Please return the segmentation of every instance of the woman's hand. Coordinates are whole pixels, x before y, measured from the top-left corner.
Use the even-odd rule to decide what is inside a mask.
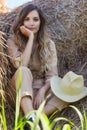
[[[45,88],[43,87],[41,88],[40,88],[35,98],[34,103],[34,109],[38,109],[40,105],[44,100],[45,96]]]
[[[24,26],[22,26],[24,25],[20,26],[20,29],[21,33],[29,38],[29,37],[34,35],[33,32]]]

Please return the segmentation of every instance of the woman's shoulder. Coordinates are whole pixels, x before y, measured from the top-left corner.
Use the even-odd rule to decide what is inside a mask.
[[[7,40],[11,40],[14,41],[15,40],[14,35],[11,34],[8,38]]]
[[[47,43],[50,48],[54,48],[55,47],[55,43],[50,37],[47,42]]]
[[[13,45],[15,44],[15,40],[14,35],[10,35],[7,40],[7,45],[10,45],[8,46]]]

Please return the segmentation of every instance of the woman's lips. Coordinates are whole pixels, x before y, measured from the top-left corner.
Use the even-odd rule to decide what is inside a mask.
[[[36,29],[34,28],[28,28],[33,31],[34,30]]]
[[[27,27],[26,28],[32,31],[36,29],[35,28],[31,28]]]

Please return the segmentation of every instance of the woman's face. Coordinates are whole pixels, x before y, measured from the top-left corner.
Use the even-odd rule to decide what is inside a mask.
[[[40,18],[38,12],[36,10],[32,10],[34,11],[29,12],[27,16],[25,18],[23,23],[25,27],[26,27],[32,31],[33,31],[34,35],[35,34],[39,31],[40,25]]]

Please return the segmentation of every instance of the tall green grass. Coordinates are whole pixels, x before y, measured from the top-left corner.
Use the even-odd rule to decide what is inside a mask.
[[[45,100],[44,101],[40,106],[38,110],[31,111],[28,116],[28,118],[29,118],[31,114],[35,113],[36,115],[35,121],[34,122],[28,121],[28,119],[25,120],[25,118],[22,114],[21,116],[20,109],[20,91],[22,80],[22,71],[20,66],[20,69],[18,83],[18,87],[16,99],[16,104],[15,117],[15,121],[13,130],[23,130],[24,127],[26,123],[29,124],[30,128],[31,126],[31,130],[38,130],[42,129],[39,127],[42,127],[43,130],[53,130],[54,127],[56,123],[60,122],[58,121],[62,121],[66,122],[63,126],[59,125],[54,129],[57,130],[72,130],[73,127],[74,129],[75,130],[87,130],[87,117],[85,109],[83,109],[83,115],[79,110],[79,109],[72,105],[70,105],[68,106],[75,110],[76,114],[77,113],[81,123],[80,127],[77,127],[77,124],[66,118],[62,117],[58,117],[54,119],[53,120],[54,115],[58,112],[57,111],[52,114],[50,118],[48,118],[46,114],[43,111],[43,109],[45,105],[47,99]],[[2,126],[2,128],[3,130],[7,130],[7,124],[5,112],[5,107],[3,97],[2,99],[2,109],[0,114],[0,118]],[[41,123],[41,126],[40,125]]]
[[[2,98],[2,110],[0,114],[1,125],[3,129],[3,130],[7,130],[7,124],[5,112],[4,100]]]
[[[23,130],[23,128],[26,123],[30,125],[31,129],[32,130],[39,130],[41,129],[39,123],[39,121],[41,125],[43,130],[53,130],[54,127],[56,123],[58,123],[60,121],[65,121],[63,122],[67,121],[66,122],[63,126],[59,125],[54,129],[57,130],[72,130],[73,127],[74,129],[75,130],[87,130],[87,117],[85,109],[83,109],[83,114],[74,106],[70,105],[69,107],[70,107],[75,110],[78,115],[79,118],[81,123],[80,127],[77,127],[77,123],[76,125],[75,122],[73,122],[66,118],[62,117],[58,117],[54,119],[51,121],[43,111],[44,106],[46,102],[46,100],[41,104],[38,110],[33,111],[29,113],[28,117],[30,117],[31,114],[34,113],[36,114],[36,118],[34,122],[27,121],[29,120],[27,118],[25,121],[23,116],[20,116],[20,111],[19,113],[20,109],[18,103],[20,102],[17,100],[16,108],[17,110],[15,116],[15,124],[13,129],[16,130]],[[2,111],[0,115],[0,118],[3,130],[7,130],[7,122],[6,124],[7,120],[6,122],[5,109],[4,102],[2,99]]]
[[[58,121],[62,121],[66,122],[63,126],[59,125],[54,129],[57,130],[72,130],[73,127],[74,129],[75,130],[87,130],[87,117],[85,109],[83,109],[83,115],[79,110],[79,109],[72,105],[70,105],[68,106],[75,110],[76,114],[77,113],[81,123],[80,127],[77,127],[77,124],[66,118],[62,117],[58,117],[54,119],[53,120],[54,115],[59,111],[56,111],[52,114],[50,118],[48,118],[46,114],[43,111],[43,109],[45,105],[47,99],[43,101],[43,102],[40,106],[38,110],[31,111],[28,116],[28,118],[29,118],[31,114],[35,113],[36,115],[35,121],[33,122],[32,122],[27,119],[25,119],[25,118],[20,112],[20,91],[22,80],[22,70],[20,66],[19,76],[18,83],[18,87],[16,99],[16,103],[15,118],[14,126],[13,130],[23,130],[26,123],[31,127],[31,130],[40,130],[42,128],[44,130],[53,130],[54,127],[56,123],[60,122]],[[0,117],[1,125],[3,130],[7,130],[7,123],[5,111],[5,106],[3,96],[2,97],[2,103]]]
[[[19,77],[18,82],[18,87],[16,99],[16,105],[15,118],[15,125],[14,130],[17,130],[18,122],[20,111],[20,93],[22,80],[22,71],[20,66],[19,76],[17,77]]]

